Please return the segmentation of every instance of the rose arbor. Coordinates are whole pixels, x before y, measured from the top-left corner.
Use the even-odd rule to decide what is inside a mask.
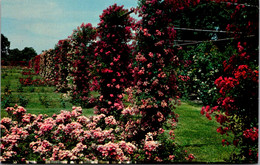
[[[123,6],[117,6],[116,4],[106,9],[100,17],[100,21],[98,31],[98,38],[97,45],[95,49],[96,65],[96,70],[99,81],[100,87],[100,93],[99,102],[97,106],[97,113],[102,113],[115,116],[117,120],[123,108],[123,104],[122,101],[124,89],[128,84],[130,82],[128,78],[130,74],[129,72],[131,64],[130,63],[130,59],[131,49],[128,43],[132,37],[131,29],[135,21],[127,14],[128,10],[124,9],[123,10]]]
[[[70,42],[71,48],[69,55],[68,53],[69,63],[70,65],[68,69],[70,74],[73,78],[73,85],[71,90],[72,96],[72,103],[80,103],[80,105],[84,107],[89,106],[89,104],[93,103],[94,99],[94,98],[90,97],[90,91],[97,86],[95,78],[95,75],[93,75],[93,71],[94,49],[96,45],[94,41],[96,38],[96,29],[90,24],[84,24],[84,22],[81,26],[74,30],[72,34],[69,38],[70,38]]]

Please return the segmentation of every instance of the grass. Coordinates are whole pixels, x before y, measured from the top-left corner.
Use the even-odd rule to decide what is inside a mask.
[[[176,139],[177,143],[184,147],[188,152],[195,154],[196,162],[211,163],[224,163],[225,159],[229,159],[230,154],[234,149],[234,147],[230,145],[231,146],[225,146],[223,147],[221,142],[223,138],[232,139],[232,137],[228,137],[224,134],[223,136],[216,132],[217,126],[218,128],[218,123],[214,119],[210,121],[204,116],[200,114],[201,107],[193,103],[193,105],[187,104],[189,103],[182,102],[182,105],[176,108],[176,113],[180,114],[179,121],[177,127],[175,131]]]
[[[39,86],[41,87],[25,86],[21,87],[21,85],[19,81],[19,78],[24,78],[28,76],[20,74],[24,71],[20,68],[15,67],[13,68],[1,68],[1,98],[5,97],[4,94],[4,89],[8,86],[10,85],[9,90],[10,88],[11,92],[12,99],[10,99],[10,106],[14,106],[17,103],[19,106],[19,96],[23,96],[24,98],[28,100],[28,104],[25,107],[28,113],[37,114],[43,113],[49,115],[47,116],[51,116],[55,113],[59,113],[61,109],[62,110],[71,110],[73,105],[72,105],[69,100],[61,96],[65,93],[57,93],[53,91],[55,91],[55,87],[51,86]],[[83,115],[84,115],[88,116],[93,115],[93,108],[83,108]],[[7,114],[2,107],[1,113],[1,117],[3,117],[7,116]],[[34,77],[34,79],[38,78],[42,78],[41,77],[37,75],[32,77]],[[65,108],[62,104],[62,98],[65,106]],[[42,102],[40,101],[40,97],[42,98]],[[92,94],[97,95],[97,92]],[[45,105],[49,105],[48,104],[50,105],[46,107]]]
[[[200,115],[201,105],[189,102],[182,102],[182,105],[176,108],[176,113],[180,114],[179,121],[177,127],[175,131],[176,141],[179,145],[183,146],[186,151],[195,155],[195,162],[200,163],[224,163],[226,158],[227,160],[234,148],[231,146],[227,146],[223,147],[221,144],[221,140],[225,138],[229,139],[233,137],[224,137],[215,131],[217,130],[218,124],[214,119],[210,121],[204,116]],[[6,86],[10,85],[11,94],[13,97],[10,103],[12,107],[15,103],[19,104],[19,100],[18,96],[22,96],[28,100],[28,104],[25,107],[28,113],[37,114],[46,114],[51,116],[55,113],[58,114],[62,109],[71,110],[72,105],[67,98],[63,100],[65,104],[65,108],[61,105],[61,100],[63,93],[54,93],[55,87],[50,87],[46,86],[42,87],[20,87],[19,78],[24,77],[21,73],[23,69],[17,68],[2,68],[1,72],[1,97],[4,96],[4,90]],[[89,116],[93,114],[93,108],[83,108],[83,115]],[[49,108],[45,107],[43,103],[41,103],[39,97],[42,96],[42,100],[49,103]],[[1,117],[7,116],[7,114],[2,108],[1,113]],[[35,76],[35,78],[40,78],[39,76]],[[97,95],[97,92],[92,94]]]

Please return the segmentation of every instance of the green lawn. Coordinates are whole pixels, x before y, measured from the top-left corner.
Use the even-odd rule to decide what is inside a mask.
[[[56,114],[60,112],[60,110],[71,110],[73,105],[70,103],[69,99],[62,97],[63,93],[57,93],[53,91],[55,91],[55,87],[49,86],[42,86],[38,87],[28,86],[24,86],[22,87],[19,81],[19,78],[24,78],[28,76],[26,75],[21,75],[22,69],[16,68],[10,69],[2,68],[1,71],[1,98],[7,99],[4,95],[5,88],[10,88],[11,92],[10,106],[14,106],[17,102],[18,106],[20,102],[19,97],[21,97],[26,98],[23,100],[28,100],[28,104],[25,107],[28,113],[37,114],[42,113],[51,116],[55,113],[57,113]],[[93,113],[93,109],[91,108],[84,108],[83,110],[83,114],[87,116],[92,115]],[[7,116],[6,112],[5,112],[2,107],[1,113],[1,117]],[[41,77],[39,76],[34,76],[33,75],[34,79],[39,78]],[[40,97],[42,98],[43,102],[40,101]],[[92,94],[97,95],[97,92]],[[49,103],[49,106],[44,106]],[[1,108],[2,106],[2,101],[1,103]],[[10,87],[7,86],[10,85]],[[63,102],[64,104],[61,103]]]
[[[221,142],[222,138],[227,138],[222,136],[218,133],[216,131],[218,124],[214,119],[210,121],[204,116],[200,115],[201,105],[195,104],[191,104],[187,102],[182,102],[182,105],[176,108],[176,112],[180,115],[179,120],[177,127],[175,131],[176,139],[177,143],[184,147],[188,152],[194,154],[195,158],[195,162],[210,163],[224,163],[229,156],[231,152],[234,148],[232,146],[228,146],[222,147]],[[54,93],[55,87],[21,87],[19,82],[19,78],[26,77],[21,74],[22,70],[17,68],[11,69],[5,69],[1,68],[1,98],[7,96],[4,96],[5,90],[8,86],[10,84],[9,90],[11,90],[11,97],[12,95],[10,106],[12,106],[16,103],[19,104],[19,97],[22,97],[28,100],[28,103],[25,108],[26,108],[28,113],[37,114],[41,113],[46,114],[50,116],[56,113],[56,114],[65,109],[70,110],[73,105],[69,102],[69,100],[62,97],[63,93]],[[93,108],[83,109],[83,114],[87,116],[93,115]],[[45,102],[49,103],[49,108],[45,107],[43,103],[40,102],[40,97],[44,98]],[[1,110],[1,118],[7,115],[3,108]],[[65,104],[65,108],[62,104],[62,100]],[[34,76],[38,78],[40,76]],[[98,95],[95,92],[94,95]]]
[[[175,132],[177,143],[184,147],[187,151],[194,154],[197,162],[214,163],[212,162],[218,163],[216,162],[222,163],[229,158],[230,154],[234,148],[233,146],[227,146],[223,147],[221,142],[223,138],[232,139],[232,137],[223,136],[216,132],[217,126],[218,128],[218,123],[214,120],[209,120],[204,116],[200,115],[201,106],[191,105],[185,102],[181,102],[183,104],[176,109],[176,113],[180,115],[178,124]]]

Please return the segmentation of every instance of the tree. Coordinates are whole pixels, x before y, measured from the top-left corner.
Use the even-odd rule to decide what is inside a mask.
[[[34,57],[38,55],[37,54],[35,50],[31,47],[25,47],[21,52],[20,56],[22,57],[18,58],[23,61],[28,61]]]
[[[20,58],[19,58],[21,55],[21,51],[17,48],[13,49],[10,49],[10,53],[8,54],[10,54],[8,60],[9,61],[19,61]]]
[[[10,42],[10,40],[9,42],[7,37],[5,37],[2,33],[1,35],[1,55],[2,59],[6,59],[8,54],[9,54]]]
[[[17,49],[19,48],[11,49],[10,48],[9,55],[10,53],[8,60],[11,61],[27,61],[27,62],[34,57],[38,55],[37,54],[35,50],[31,47],[26,47],[22,50]]]

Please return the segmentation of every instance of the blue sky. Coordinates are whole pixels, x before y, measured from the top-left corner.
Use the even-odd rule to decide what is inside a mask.
[[[12,49],[17,48],[21,50],[25,47],[33,47],[39,55],[43,51],[54,47],[58,40],[67,38],[72,33],[73,29],[75,29],[83,23],[90,23],[94,26],[97,26],[99,19],[99,14],[100,16],[105,8],[116,3],[119,5],[124,5],[125,8],[129,9],[137,6],[137,0],[1,0],[1,33],[5,35],[11,43],[10,48]],[[135,16],[132,13],[131,16]]]

